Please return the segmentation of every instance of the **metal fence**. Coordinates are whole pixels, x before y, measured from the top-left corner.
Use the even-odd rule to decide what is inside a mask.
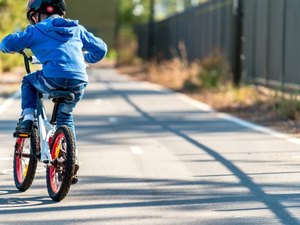
[[[210,50],[217,48],[222,49],[228,58],[232,59],[232,0],[213,0],[198,7],[192,8],[182,13],[155,24],[154,29],[154,47],[153,51],[156,56],[167,59],[177,56],[180,56],[182,52],[180,46],[185,45],[187,56],[189,61],[205,57],[212,51]],[[139,40],[139,55],[143,58],[147,58],[149,45],[148,46],[149,26],[140,26],[136,28]]]
[[[299,43],[300,37],[300,0],[245,0],[244,17],[244,54],[245,58],[244,63],[244,78],[249,81],[287,90],[299,90],[300,80],[299,72],[300,66],[300,47]]]
[[[224,54],[233,68],[238,60],[242,65],[241,72],[242,81],[246,82],[257,83],[284,90],[300,90],[299,62],[300,58],[300,0],[212,0],[211,1],[155,24],[154,29],[153,53],[159,58],[168,59],[175,56],[181,56],[181,43],[185,45],[187,58],[190,61],[203,58],[210,54],[214,49],[220,49]],[[139,55],[143,58],[147,58],[149,50],[149,26],[141,26],[136,29],[139,40]],[[236,31],[236,17],[233,12],[234,5],[238,2],[243,3],[242,6],[243,15],[241,23],[243,32],[239,35]],[[240,53],[236,54],[236,42],[241,40],[242,47]]]

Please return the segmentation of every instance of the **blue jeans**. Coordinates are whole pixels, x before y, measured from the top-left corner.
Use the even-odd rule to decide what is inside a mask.
[[[74,122],[73,117],[73,111],[78,101],[82,99],[87,82],[82,81],[73,79],[57,78],[47,78],[43,77],[42,71],[37,71],[23,77],[21,90],[22,92],[22,101],[21,105],[22,109],[22,116],[30,113],[35,114],[37,106],[37,93],[38,91],[46,94],[54,90],[67,90],[72,92],[76,95],[73,101],[65,101],[60,104],[57,115],[57,126],[66,125],[70,127],[73,132],[76,141],[76,135]]]

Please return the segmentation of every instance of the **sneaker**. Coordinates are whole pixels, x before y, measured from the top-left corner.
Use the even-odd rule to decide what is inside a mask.
[[[18,133],[22,133],[31,134],[33,126],[33,121],[29,120],[24,120],[26,121],[19,121],[18,125],[17,123],[16,132]]]
[[[79,169],[79,165],[78,162],[75,162],[75,164],[74,175],[73,175],[71,184],[73,185],[77,183],[78,182],[78,178],[77,173]]]

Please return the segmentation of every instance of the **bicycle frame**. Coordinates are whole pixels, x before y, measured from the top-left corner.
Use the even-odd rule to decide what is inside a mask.
[[[41,154],[40,161],[44,162],[46,164],[51,164],[52,160],[51,153],[50,155],[49,143],[51,142],[51,138],[54,133],[55,129],[54,125],[50,124],[47,118],[47,117],[44,105],[42,98],[43,98],[43,93],[38,92],[37,95],[37,116],[38,129],[40,140]],[[32,71],[30,69],[29,62],[30,62],[34,61],[34,65],[40,63],[35,59],[32,57],[27,56],[27,55],[23,50],[19,53],[22,54],[24,58],[25,67],[28,74]]]
[[[48,121],[45,109],[44,104],[42,100],[43,95],[42,93],[38,93],[37,110],[37,116],[38,128],[40,140],[41,153],[41,157],[40,160],[46,164],[50,164],[52,162],[52,158],[50,153],[49,144],[51,142],[51,138],[54,133],[55,129]]]

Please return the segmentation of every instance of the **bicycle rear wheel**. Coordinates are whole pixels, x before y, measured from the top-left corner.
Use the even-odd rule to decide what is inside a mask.
[[[36,127],[34,127],[31,136],[26,138],[18,137],[16,141],[14,153],[13,165],[13,169],[14,179],[15,185],[19,191],[23,192],[27,190],[31,186],[35,176],[38,160],[39,147],[38,136],[38,132]]]
[[[50,150],[53,162],[51,166],[48,166],[47,171],[47,187],[49,195],[54,201],[60,201],[65,198],[69,191],[72,181],[72,177],[74,173],[75,161],[75,141],[72,132],[70,128],[64,125],[58,128],[54,134]]]

